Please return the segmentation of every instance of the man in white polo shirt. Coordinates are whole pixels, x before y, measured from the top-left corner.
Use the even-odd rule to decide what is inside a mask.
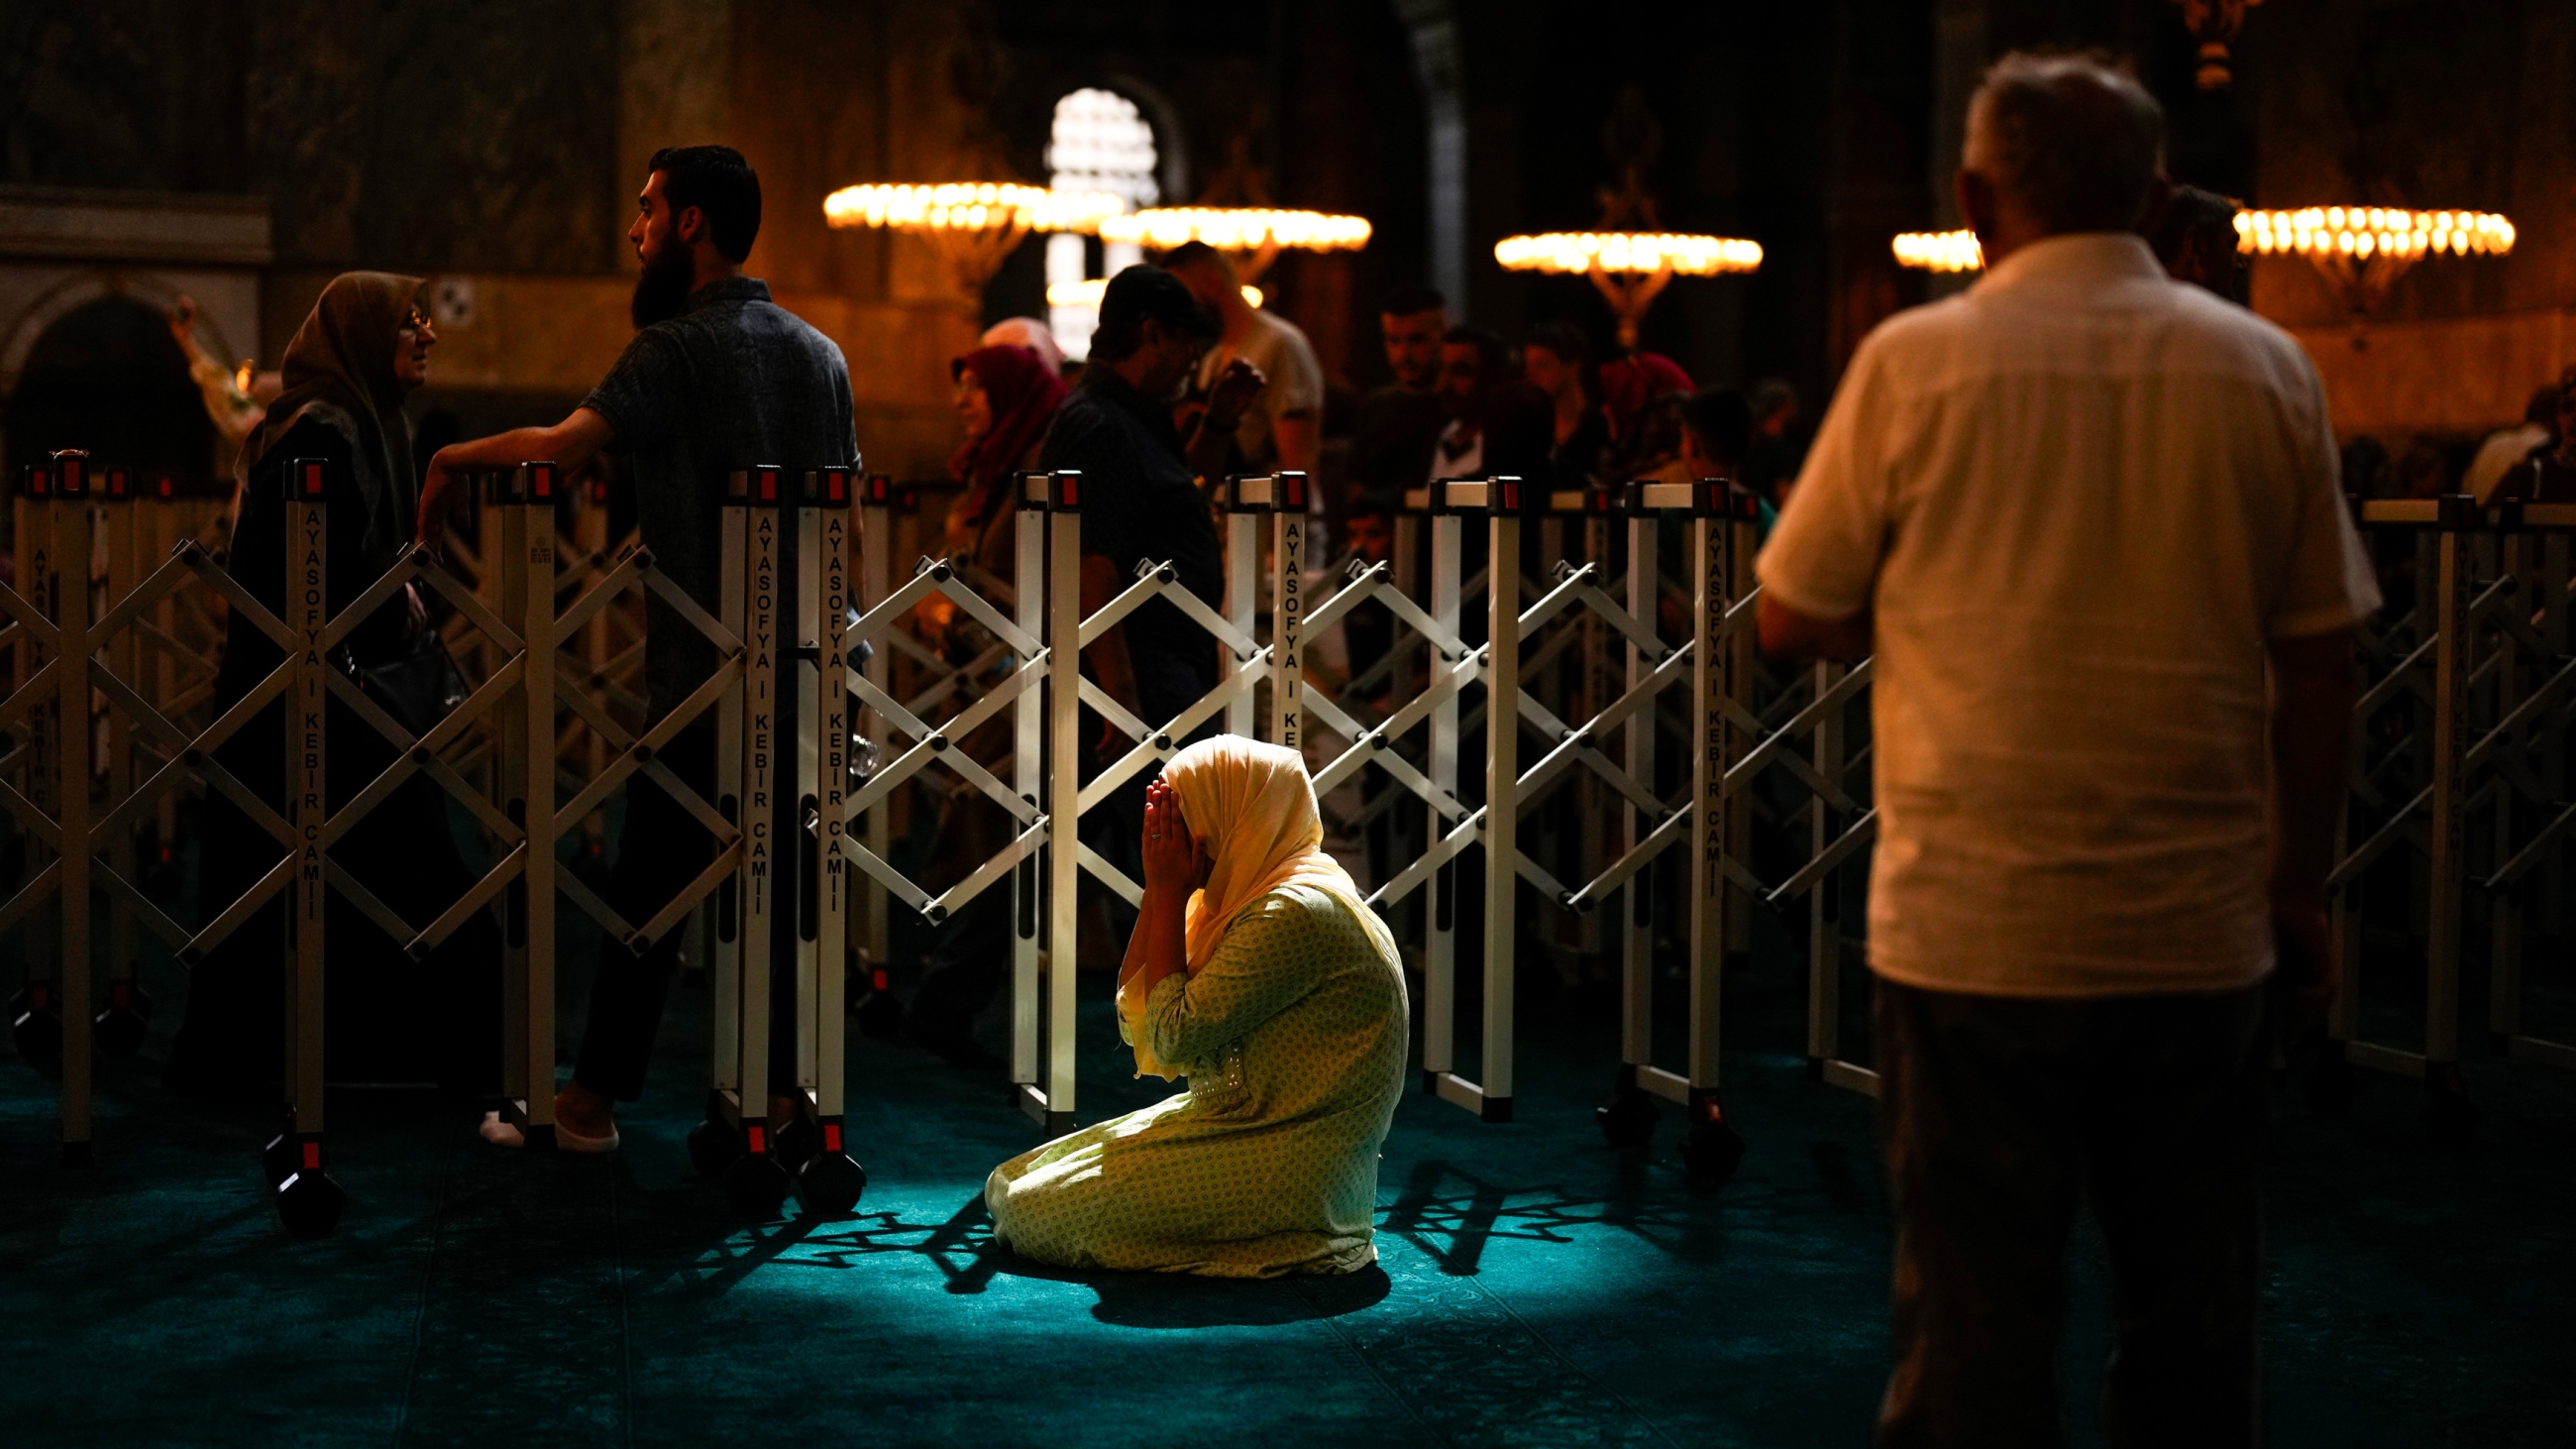
[[[2168,278],[2133,228],[2159,182],[2163,116],[2132,76],[2084,58],[2012,55],[1995,64],[1972,101],[1958,197],[1986,252],[1987,276],[1966,294],[1892,318],[1857,350],[1760,564],[1762,646],[1776,659],[1873,655],[1877,849],[1868,912],[1884,1131],[1898,1218],[1894,1304],[1897,1362],[1879,1417],[1881,1445],[2058,1443],[2055,1368],[2066,1242],[2078,1198],[2092,1203],[2110,1249],[2116,1333],[2103,1409],[2109,1444],[2249,1445],[2256,1435],[2257,1163],[2269,1053],[2266,986],[2277,966],[2310,1010],[2333,991],[2325,906],[2354,682],[2350,631],[2378,596],[2337,487],[2336,451],[2317,374],[2290,337],[2235,305]]]

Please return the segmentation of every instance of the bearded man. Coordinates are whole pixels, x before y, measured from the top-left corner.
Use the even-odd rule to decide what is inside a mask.
[[[631,307],[638,334],[582,406],[554,427],[522,429],[444,448],[432,460],[422,493],[422,540],[439,542],[462,471],[551,460],[565,478],[611,452],[620,482],[633,488],[642,541],[660,569],[711,614],[717,612],[719,518],[729,471],[777,463],[792,473],[856,460],[849,377],[841,351],[819,332],[773,303],[766,282],[741,275],[761,220],[760,187],[752,167],[732,148],[710,145],[662,149],[653,156],[629,237],[642,267]],[[603,937],[584,1039],[573,1077],[554,1102],[559,1147],[603,1153],[618,1145],[613,1103],[639,1097],[677,954],[678,932],[639,955]],[[645,920],[688,885],[713,857],[714,839],[678,803],[640,773],[634,779],[607,901],[629,921]],[[646,665],[650,720],[660,720],[709,676],[718,663],[713,646],[660,598],[647,601]],[[794,973],[775,970],[771,1064],[772,1118],[794,1110]],[[711,719],[681,730],[657,757],[702,797],[710,796],[715,752]],[[791,961],[798,911],[782,891],[774,951]],[[799,839],[793,792],[781,792],[772,839]],[[782,671],[779,716],[794,718],[793,671]],[[794,533],[783,538],[781,577],[798,577]],[[492,1121],[485,1134],[506,1141],[515,1130]]]

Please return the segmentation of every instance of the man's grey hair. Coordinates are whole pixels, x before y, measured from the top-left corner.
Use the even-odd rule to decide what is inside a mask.
[[[2015,52],[1998,59],[1986,73],[1969,106],[1969,167],[2018,202],[2054,233],[2131,230],[2141,221],[2162,163],[2165,115],[2157,101],[2127,69],[2095,55]]]

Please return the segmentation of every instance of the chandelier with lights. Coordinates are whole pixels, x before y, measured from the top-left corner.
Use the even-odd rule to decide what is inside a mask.
[[[1049,283],[1046,289],[1046,298],[1051,307],[1087,308],[1097,312],[1109,281],[1105,277],[1081,280]],[[1257,309],[1263,305],[1266,296],[1261,289],[1251,285],[1241,285],[1239,290],[1247,304]]]
[[[2417,211],[2383,207],[2328,206],[2286,210],[2240,212],[2235,219],[2239,249],[2255,255],[2304,255],[2325,278],[2353,318],[2355,349],[2363,348],[2367,319],[2399,277],[2428,256],[2501,256],[2511,252],[2517,230],[2505,216],[2469,211]]]
[[[1198,206],[1151,208],[1103,220],[1098,230],[1104,241],[1133,243],[1161,252],[1195,240],[1232,256],[1239,280],[1251,281],[1263,274],[1283,250],[1333,251],[1363,248],[1372,236],[1372,224],[1364,217],[1255,206]]]
[[[1007,182],[960,182],[935,184],[869,184],[844,187],[825,198],[826,223],[835,228],[875,227],[904,231],[924,237],[942,254],[968,296],[978,295],[1011,252],[1031,232],[1091,233],[1125,209],[1125,199],[1108,192],[1055,190]]]
[[[1748,239],[1696,234],[1617,232],[1584,232],[1510,236],[1495,244],[1495,259],[1508,270],[1587,275],[1612,308],[1622,348],[1635,348],[1641,318],[1674,277],[1753,273],[1759,268],[1763,253],[1759,244]]]
[[[1658,230],[1657,205],[1642,179],[1660,148],[1661,132],[1637,87],[1624,89],[1602,131],[1602,146],[1618,178],[1618,186],[1600,189],[1601,230],[1508,236],[1495,244],[1494,257],[1506,270],[1587,276],[1612,309],[1621,348],[1635,349],[1641,318],[1675,277],[1752,273],[1760,267],[1764,252],[1757,242],[1744,238]]]
[[[1905,268],[1942,273],[1955,273],[1981,270],[1983,266],[1982,246],[1972,230],[1959,229],[1950,231],[1900,233],[1890,244],[1896,261]]]

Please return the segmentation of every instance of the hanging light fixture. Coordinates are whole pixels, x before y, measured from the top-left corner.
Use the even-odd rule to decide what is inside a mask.
[[[1711,235],[1653,232],[1581,232],[1510,236],[1495,244],[1495,259],[1508,270],[1588,275],[1613,310],[1621,347],[1635,348],[1640,320],[1674,277],[1754,273],[1762,263],[1761,245],[1749,239]]]
[[[1597,230],[1508,236],[1495,244],[1494,257],[1506,270],[1587,276],[1612,310],[1621,348],[1635,349],[1642,317],[1675,277],[1744,274],[1757,271],[1765,255],[1759,243],[1745,238],[1662,230],[1658,203],[1645,180],[1660,150],[1662,133],[1641,86],[1623,86],[1601,131],[1601,144],[1615,180],[1596,192],[1601,207]]]
[[[1953,231],[1901,233],[1892,239],[1892,251],[1897,262],[1905,268],[1940,273],[1955,273],[1981,270],[1983,266],[1982,246],[1972,230],[1958,229]]]
[[[1232,256],[1239,280],[1250,282],[1263,274],[1283,250],[1332,251],[1362,249],[1374,230],[1366,217],[1267,207],[1191,206],[1146,209],[1101,221],[1098,231],[1104,241],[1134,243],[1160,252],[1195,240]]]
[[[1031,232],[1096,232],[1104,220],[1124,210],[1126,202],[1112,192],[1061,191],[1015,183],[959,182],[935,184],[873,184],[849,186],[829,194],[823,203],[828,225],[837,228],[874,227],[910,232],[928,239],[949,263],[968,296],[978,295],[1013,249]]]
[[[2366,320],[2398,278],[2428,256],[2489,257],[2509,254],[2518,236],[2512,223],[2502,215],[2469,211],[2414,211],[2396,208],[2331,206],[2292,210],[2242,211],[2235,218],[2239,249],[2255,255],[2301,255],[2307,257],[2341,299],[2353,320],[2355,350],[2364,348]]]
[[[1100,305],[1108,282],[1104,277],[1083,280],[1050,283],[1045,291],[1050,307],[1087,308],[1096,311]],[[1255,308],[1263,306],[1265,295],[1260,288],[1243,284],[1239,289],[1247,304]]]

